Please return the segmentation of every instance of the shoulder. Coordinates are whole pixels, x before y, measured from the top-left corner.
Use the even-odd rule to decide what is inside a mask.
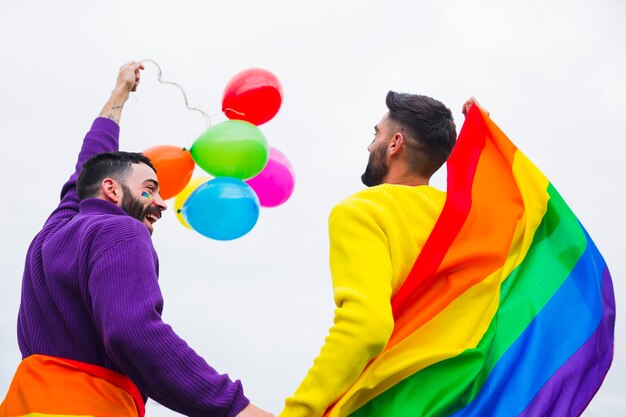
[[[337,204],[333,209],[331,213],[338,212],[361,211],[378,210],[389,198],[384,186],[380,186],[370,187],[362,190],[346,198]]]
[[[346,198],[333,207],[329,216],[329,226],[331,230],[358,227],[379,225],[384,222],[387,203],[386,202],[387,198],[383,190],[378,186],[365,189],[354,194]]]
[[[345,200],[364,200],[383,203],[390,200],[396,200],[404,198],[419,199],[438,199],[445,200],[445,192],[428,185],[418,186],[410,186],[391,184],[384,184],[367,188],[356,193]]]
[[[147,251],[152,252],[156,255],[149,232],[145,225],[132,217],[127,215],[120,215],[103,214],[99,215],[88,216],[86,227],[81,234],[84,243],[89,245],[93,249],[95,253],[103,253],[115,247],[123,247],[131,251]]]
[[[103,220],[107,227],[111,229],[111,233],[115,236],[125,239],[131,239],[136,238],[141,240],[152,241],[147,227],[142,222],[128,215],[105,215]]]
[[[356,211],[360,211],[383,212],[400,208],[409,208],[416,205],[422,205],[443,206],[446,198],[446,193],[431,186],[408,186],[388,184],[381,185],[367,188],[356,193],[344,199],[333,208],[333,212]]]
[[[329,216],[329,224],[348,223],[354,223],[358,225],[375,224],[382,228],[386,228],[389,223],[409,219],[431,218],[435,219],[439,216],[446,199],[446,193],[429,186],[419,186],[415,187],[389,184],[384,184],[362,190],[348,197],[336,205],[332,210]]]

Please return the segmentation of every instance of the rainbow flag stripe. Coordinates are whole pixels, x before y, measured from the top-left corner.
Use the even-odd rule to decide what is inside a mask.
[[[448,197],[440,218],[406,280],[392,301],[395,323],[394,332],[385,350],[370,363],[353,385],[325,415],[334,417],[399,416],[579,416],[600,387],[612,361],[615,309],[611,277],[604,260],[586,231],[549,181],[510,141],[489,118],[474,105],[468,114],[457,144],[448,162]]]
[[[29,417],[86,417],[90,416],[109,417],[143,417],[145,413],[144,403],[140,392],[128,377],[105,368],[94,365],[62,358],[36,354],[23,359],[15,374],[6,397],[0,406],[0,416]]]

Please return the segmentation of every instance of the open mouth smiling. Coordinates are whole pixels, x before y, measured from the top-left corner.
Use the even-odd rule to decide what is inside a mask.
[[[145,214],[144,219],[144,223],[148,228],[151,233],[152,233],[153,229],[153,224],[157,222],[161,217],[161,215],[160,211],[152,211],[150,212]]]

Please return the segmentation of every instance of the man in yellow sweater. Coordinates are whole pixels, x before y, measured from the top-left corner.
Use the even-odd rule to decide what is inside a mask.
[[[370,153],[368,165],[361,179],[368,188],[349,197],[334,207],[329,217],[330,261],[336,307],[333,325],[317,358],[293,396],[288,398],[280,417],[320,417],[350,387],[370,361],[382,351],[391,336],[394,324],[391,301],[408,274],[442,210],[446,197],[445,193],[428,185],[430,178],[446,161],[456,141],[456,130],[451,111],[441,102],[425,96],[398,93],[390,91],[385,99],[389,110],[375,127],[374,139],[367,149]],[[464,114],[475,101],[472,97],[463,107]]]

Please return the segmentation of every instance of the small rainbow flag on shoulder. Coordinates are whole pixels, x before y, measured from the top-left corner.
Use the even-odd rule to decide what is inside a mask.
[[[471,107],[448,165],[448,196],[441,215],[411,272],[393,300],[394,332],[384,351],[373,359],[353,385],[325,415],[334,417],[509,416],[579,416],[600,387],[612,361],[615,311],[612,282],[606,263],[586,231],[549,181],[510,141],[478,106]]]

